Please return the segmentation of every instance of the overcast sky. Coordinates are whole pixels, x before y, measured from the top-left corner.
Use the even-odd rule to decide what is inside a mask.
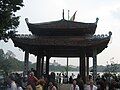
[[[98,65],[106,65],[107,63],[106,64],[107,60],[110,64],[110,61],[114,61],[116,63],[120,63],[120,22],[120,0],[24,0],[24,5],[25,5],[21,10],[17,12],[17,15],[21,16],[20,20],[20,24],[18,28],[17,29],[18,33],[22,33],[26,34],[30,33],[25,22],[25,18],[29,18],[29,22],[35,23],[51,21],[54,21],[62,19],[62,10],[65,9],[65,19],[67,19],[68,14],[67,14],[69,9],[70,11],[70,17],[73,15],[76,10],[77,10],[76,17],[75,21],[82,22],[91,22],[91,23],[96,21],[96,17],[100,18],[99,19],[98,25],[96,30],[96,34],[108,34],[109,31],[112,31],[112,37],[110,43],[109,43],[107,48],[100,54],[96,57],[98,57]],[[14,45],[11,40],[7,43],[2,42],[4,41],[0,41],[0,48],[3,48],[5,51],[9,50],[13,51],[18,59],[23,61],[24,59],[24,55],[23,51],[16,47],[14,47]],[[53,58],[52,57],[51,62],[53,62],[53,60],[57,60],[60,64],[65,65],[66,63],[66,59],[62,59],[61,57],[58,61],[58,58]],[[70,65],[77,65],[78,67],[78,59],[76,58],[74,59],[70,59],[69,62]],[[36,62],[36,60],[33,55],[30,55],[30,61],[35,62]],[[92,63],[92,61],[90,64],[91,67]],[[114,60],[113,58],[114,56]]]

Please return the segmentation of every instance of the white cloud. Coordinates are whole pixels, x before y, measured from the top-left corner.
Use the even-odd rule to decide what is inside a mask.
[[[120,7],[117,7],[115,10],[111,11],[112,17],[116,20],[120,21]]]

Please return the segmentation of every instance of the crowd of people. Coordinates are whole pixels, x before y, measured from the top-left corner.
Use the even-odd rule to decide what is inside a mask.
[[[76,79],[75,79],[73,74],[68,78],[69,77],[65,74],[58,73],[56,74],[53,72],[52,71],[48,77],[44,76],[38,78],[38,76],[37,78],[33,71],[31,71],[26,78],[23,78],[22,75],[21,75],[17,73],[13,73],[9,75],[6,79],[6,82],[7,90],[59,90],[58,87],[58,85],[63,84],[71,84],[70,90],[84,90],[84,83],[82,79],[78,73],[78,75]],[[87,85],[86,89],[86,90],[88,90],[90,89],[87,89],[88,87]]]
[[[98,90],[118,90],[119,89],[120,90],[120,75],[113,74],[107,73],[103,74],[102,76],[98,75],[96,79],[96,84],[98,88]]]
[[[117,90],[115,89],[120,88],[120,76],[106,74],[102,75],[103,76],[98,75],[94,83],[93,80],[93,79],[91,75],[90,74],[88,78],[86,78],[86,82],[84,82],[83,78],[78,74],[76,78],[73,76],[76,76],[72,73],[73,74],[69,77],[68,78],[67,74],[58,73],[56,74],[53,72],[51,72],[49,76],[44,75],[40,77],[37,77],[35,74],[34,70],[31,70],[28,75],[27,77],[23,78],[21,74],[15,73],[10,74],[7,78],[6,76],[5,83],[6,81],[7,90],[61,90],[58,87],[59,85],[64,84],[68,84],[72,85],[68,88],[70,88],[70,90]]]

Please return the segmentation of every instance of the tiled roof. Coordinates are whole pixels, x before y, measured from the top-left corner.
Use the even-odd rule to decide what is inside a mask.
[[[42,45],[40,46],[44,45],[48,45],[59,46],[93,46],[97,44],[103,43],[110,40],[110,36],[107,36],[107,35],[103,37],[98,35],[99,36],[86,36],[88,37],[82,36],[76,36],[72,37],[68,36],[35,36],[33,35],[29,36],[21,35],[19,36],[19,35],[11,39],[15,42],[17,42],[23,44],[21,43],[28,45],[39,45],[37,46]]]
[[[71,29],[82,28],[87,28],[94,27],[98,26],[94,23],[86,23],[80,22],[70,21],[62,19],[62,20],[55,21],[42,23],[37,23],[31,24],[33,23],[28,23],[28,26],[32,26],[30,28],[34,27],[37,28],[51,28],[60,29],[58,28],[63,29],[67,29],[65,28],[69,29],[67,28]]]
[[[57,56],[58,58],[58,56],[62,57],[67,56],[75,57],[80,55],[81,51],[80,51],[83,47],[86,51],[88,56],[92,56],[93,50],[95,48],[97,48],[97,54],[98,54],[104,50],[107,46],[109,42],[111,35],[110,33],[108,37],[108,35],[102,35],[86,36],[42,36],[26,35],[17,35],[14,37],[12,39],[13,42],[15,47],[19,47],[20,48],[24,51],[28,50],[31,54],[37,55],[41,53],[46,54],[48,54],[52,56]]]
[[[62,19],[62,20],[55,21],[42,23],[31,23],[27,22],[28,27],[30,31],[34,34],[41,36],[65,36],[63,35],[68,36],[77,36],[89,34],[93,35],[95,32],[97,25],[96,23],[86,23],[80,22],[70,21]]]

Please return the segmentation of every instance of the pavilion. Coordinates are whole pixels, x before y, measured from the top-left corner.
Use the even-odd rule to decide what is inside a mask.
[[[97,26],[98,18],[95,19],[97,20],[93,23],[87,23],[72,21],[63,19],[56,21],[47,22],[41,23],[31,23],[27,20],[29,19],[25,19],[26,22],[30,32],[32,32],[32,35],[17,34],[12,37],[12,41],[13,41],[15,47],[18,47],[24,51],[25,51],[25,57],[24,61],[25,65],[24,71],[24,75],[26,75],[29,69],[28,63],[29,59],[29,53],[34,55],[37,56],[37,63],[36,65],[37,75],[40,76],[43,74],[44,59],[45,59],[44,57],[46,57],[46,66],[45,73],[47,75],[49,75],[49,61],[51,57],[78,57],[80,58],[79,65],[79,72],[82,77],[84,81],[86,81],[86,77],[88,77],[89,73],[89,58],[92,57],[93,59],[93,77],[94,81],[97,75],[97,55],[102,52],[105,48],[107,48],[109,42],[112,34],[110,31],[108,35],[101,34],[103,35],[95,35],[95,33]]]

